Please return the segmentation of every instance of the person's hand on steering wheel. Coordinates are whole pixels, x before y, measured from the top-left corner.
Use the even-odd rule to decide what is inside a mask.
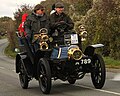
[[[65,29],[66,31],[69,26],[69,24],[64,21],[60,21],[55,23],[55,27],[54,28],[58,30],[58,31],[63,33],[64,31],[65,33]]]
[[[65,25],[69,26],[68,23],[67,23],[64,21],[58,21],[60,22],[56,22],[55,25],[57,27],[61,25]]]

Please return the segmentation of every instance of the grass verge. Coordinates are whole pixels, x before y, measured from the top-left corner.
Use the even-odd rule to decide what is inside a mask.
[[[13,58],[15,58],[17,53],[12,51],[13,50],[9,50],[11,49],[9,45],[5,48],[4,54],[5,53],[8,57]]]
[[[108,57],[104,57],[104,60],[107,68],[114,68],[119,69],[120,67],[120,60],[115,60],[112,58]]]

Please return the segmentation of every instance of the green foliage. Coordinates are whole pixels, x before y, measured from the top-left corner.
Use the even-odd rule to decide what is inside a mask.
[[[81,15],[85,15],[86,14],[88,10],[92,8],[92,0],[77,0],[79,1],[74,4],[74,5],[77,12]]]
[[[112,58],[108,57],[104,57],[104,62],[105,60],[106,67],[111,68],[120,68],[120,61],[119,60],[115,60]]]
[[[10,57],[15,58],[16,54],[15,51],[11,50],[11,48],[10,43],[5,49],[5,51],[4,51],[6,55]]]
[[[8,30],[7,34],[8,40],[10,44],[9,46],[10,46],[11,51],[15,51],[14,50],[17,45],[16,35],[15,31],[16,33],[15,28],[15,24],[13,20],[9,20],[8,25]]]
[[[119,18],[120,10],[120,3],[116,3],[116,1],[114,0],[100,0],[102,1],[97,0],[93,2],[93,4],[92,9],[89,10],[86,15],[84,19],[83,17],[83,20],[82,20],[87,29],[89,33],[88,38],[89,41],[87,42],[96,43],[103,43],[105,46],[103,52],[104,55],[106,56],[110,56],[115,59],[120,59],[120,49],[119,51],[120,47],[120,22],[119,24],[120,20],[120,16]]]
[[[0,20],[0,34],[5,33],[8,31],[8,24],[9,20],[13,20],[9,17],[4,16],[6,17],[1,17]]]

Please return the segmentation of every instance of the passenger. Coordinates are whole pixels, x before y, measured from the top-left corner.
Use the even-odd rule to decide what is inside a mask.
[[[26,39],[27,37],[27,39],[31,46],[33,38],[33,36],[36,32],[37,34],[41,28],[47,28],[49,31],[49,26],[50,22],[49,24],[49,19],[47,15],[45,13],[45,6],[44,8],[41,4],[37,4],[34,8],[34,9],[31,15],[28,16],[27,19],[25,23],[25,31],[27,34]],[[35,51],[37,49],[39,45],[37,44],[35,44],[34,48],[35,46]]]
[[[22,15],[22,21],[19,26],[18,28],[18,32],[16,32],[18,37],[18,43],[20,47],[20,51],[24,51],[24,46],[22,38],[23,37],[27,36],[26,35],[26,33],[24,27],[24,22],[25,22],[28,15],[29,14],[25,13]]]
[[[22,22],[19,26],[18,29],[20,36],[26,36],[26,33],[24,27],[24,22],[25,22],[28,15],[29,14],[25,13],[22,15]]]

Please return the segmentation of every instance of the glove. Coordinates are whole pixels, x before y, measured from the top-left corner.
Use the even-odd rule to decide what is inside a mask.
[[[60,24],[63,24],[69,26],[69,24],[64,21],[60,21]]]
[[[53,25],[56,27],[60,25],[60,22],[57,22]]]
[[[66,24],[66,22],[64,21],[60,21],[60,24]]]

